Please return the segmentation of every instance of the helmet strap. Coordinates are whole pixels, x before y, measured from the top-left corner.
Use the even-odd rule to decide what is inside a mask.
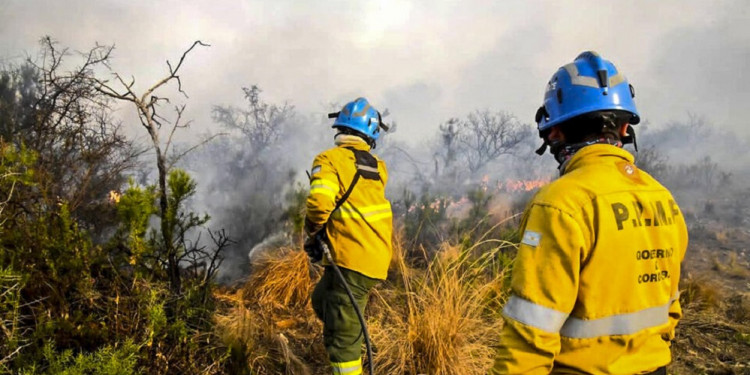
[[[540,156],[544,154],[550,144],[549,140],[548,142],[548,137],[551,131],[551,129],[548,129],[544,130],[540,130],[539,133],[539,137],[543,139],[543,144],[534,152]],[[539,123],[540,119],[540,111],[544,111],[544,107],[540,107],[537,113],[537,123]]]
[[[632,143],[637,153],[638,150],[636,138],[636,134],[634,129],[632,125],[628,127],[627,132],[627,136],[623,137],[622,142],[624,143],[622,144],[627,144]]]
[[[534,152],[540,156],[544,154],[550,144],[547,140],[545,138],[543,144]]]

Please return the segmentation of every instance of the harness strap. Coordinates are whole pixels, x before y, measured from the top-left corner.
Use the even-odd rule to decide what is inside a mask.
[[[367,179],[377,180],[381,180],[377,166],[377,160],[368,151],[358,150],[352,147],[345,147],[354,153],[355,157],[355,164],[357,169],[353,178],[346,191],[336,203],[335,207],[331,213],[332,213],[339,209],[348,198],[352,192],[360,177]]]
[[[358,181],[360,177],[360,174],[359,169],[355,174],[352,181],[349,186],[347,190],[342,196],[339,201],[337,201],[334,209],[332,213],[334,212],[341,207],[342,204],[346,201],[353,190],[354,187]]]

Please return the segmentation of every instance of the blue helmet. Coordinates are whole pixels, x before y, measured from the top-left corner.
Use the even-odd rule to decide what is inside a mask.
[[[546,87],[543,106],[537,111],[536,120],[540,133],[579,115],[604,110],[618,110],[627,112],[632,116],[628,122],[634,125],[641,121],[634,100],[635,93],[633,87],[629,84],[624,75],[619,72],[612,62],[604,59],[597,53],[592,51],[588,51],[580,54],[573,62],[562,67],[553,75]]]
[[[388,127],[382,123],[381,114],[373,107],[369,103],[365,98],[360,97],[353,101],[346,104],[340,112],[329,114],[329,118],[336,118],[332,128],[347,128],[355,131],[363,135],[373,142],[378,139],[381,126],[384,130],[388,130]]]

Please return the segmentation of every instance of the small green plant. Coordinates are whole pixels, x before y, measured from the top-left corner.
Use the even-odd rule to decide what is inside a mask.
[[[750,346],[750,333],[745,333],[737,332],[734,337],[737,342],[743,343],[746,345]]]
[[[297,185],[286,193],[285,199],[287,203],[287,207],[284,211],[284,216],[291,225],[294,236],[301,236],[304,230],[305,210],[306,201],[308,193],[308,188],[304,185],[298,182]]]
[[[127,234],[127,242],[131,252],[129,263],[132,265],[142,262],[144,258],[152,256],[153,250],[153,245],[148,243],[146,239],[146,235],[149,228],[149,220],[156,212],[155,202],[156,198],[155,187],[151,186],[145,187],[141,187],[135,184],[134,180],[130,178],[128,187],[122,195],[117,203],[117,211],[123,226],[122,230]]]
[[[137,364],[139,347],[128,339],[116,346],[105,346],[92,353],[79,353],[75,356],[72,350],[68,349],[61,352],[56,351],[53,343],[49,342],[44,346],[43,353],[44,360],[48,365],[43,370],[35,365],[21,371],[21,375],[97,375],[101,374],[114,375],[132,375],[137,374]]]
[[[451,221],[447,218],[447,208],[450,203],[450,198],[437,195],[433,195],[426,191],[422,193],[418,200],[413,192],[405,190],[403,196],[403,203],[405,210],[403,217],[405,233],[406,238],[416,247],[420,246],[431,247],[446,239],[446,230]]]
[[[20,319],[20,304],[21,298],[20,294],[25,282],[21,275],[8,268],[0,268],[0,341],[5,343],[0,347],[0,372],[10,372],[9,364],[21,349],[25,340],[21,332]]]

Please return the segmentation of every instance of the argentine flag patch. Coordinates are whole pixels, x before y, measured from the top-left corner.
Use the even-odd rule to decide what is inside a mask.
[[[523,235],[523,237],[521,243],[527,245],[534,247],[536,247],[539,245],[541,238],[541,233],[535,232],[530,230],[526,230]]]
[[[319,164],[318,166],[314,166],[310,174],[313,175],[314,175],[321,171],[321,167]]]

